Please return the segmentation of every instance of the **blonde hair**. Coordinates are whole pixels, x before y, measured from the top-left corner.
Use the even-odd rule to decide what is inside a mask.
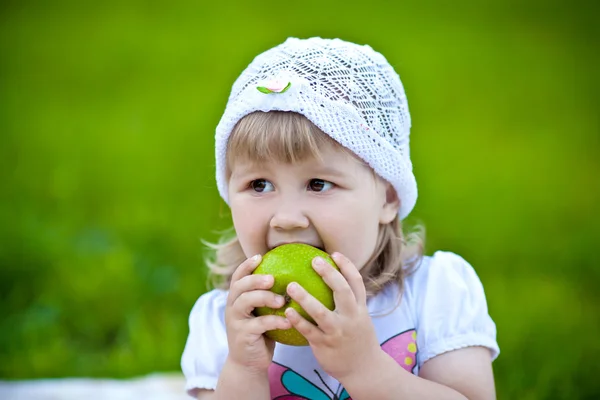
[[[273,161],[291,163],[313,157],[320,159],[321,155],[319,149],[329,143],[339,150],[356,157],[351,151],[337,143],[301,114],[291,112],[272,111],[268,112],[254,112],[240,119],[233,129],[227,146],[226,165],[226,178],[230,177],[233,160]],[[402,290],[404,277],[415,269],[422,258],[424,247],[424,230],[420,225],[410,232],[404,235],[400,218],[396,217],[391,223],[380,225],[375,249],[371,257],[361,270],[368,295],[372,296],[380,291],[389,283],[395,281]],[[211,250],[211,255],[205,260],[210,271],[209,278],[214,287],[228,289],[232,273],[246,258],[233,228],[222,234],[221,240],[217,243],[204,242]]]

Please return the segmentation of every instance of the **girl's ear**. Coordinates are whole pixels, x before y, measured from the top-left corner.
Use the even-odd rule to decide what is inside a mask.
[[[400,206],[400,200],[395,190],[391,184],[385,181],[385,201],[381,210],[380,217],[380,224],[386,224],[391,223],[398,215],[399,210]]]

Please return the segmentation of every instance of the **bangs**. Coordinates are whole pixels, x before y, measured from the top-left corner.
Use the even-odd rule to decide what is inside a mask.
[[[228,142],[226,155],[227,175],[229,175],[234,160],[240,160],[260,163],[267,162],[293,163],[312,158],[321,159],[321,150],[326,146],[333,146],[351,155],[351,152],[336,142],[323,132],[304,116],[298,113],[278,111],[262,112],[258,111],[251,113],[239,120],[233,129]]]

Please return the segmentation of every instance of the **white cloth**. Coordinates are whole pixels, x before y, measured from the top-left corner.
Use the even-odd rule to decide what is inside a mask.
[[[473,268],[460,256],[447,252],[436,252],[433,256],[424,258],[418,269],[405,279],[404,290],[400,304],[398,285],[390,284],[381,292],[369,300],[368,306],[377,335],[383,349],[405,369],[417,375],[422,364],[429,359],[445,352],[471,346],[482,346],[491,349],[492,361],[500,353],[496,339],[496,326],[489,315],[482,285]],[[187,380],[186,388],[192,396],[199,388],[214,389],[228,352],[224,321],[224,313],[227,291],[214,290],[201,296],[193,308],[189,319],[190,332],[182,358],[182,368]],[[297,347],[277,344],[272,365],[269,371],[272,397],[294,394],[312,398],[333,398],[333,392],[341,399],[347,397],[340,384],[324,372],[317,363],[309,346]]]
[[[189,400],[189,398],[182,390],[184,383],[184,377],[179,374],[165,374],[161,373],[130,379],[76,378],[43,379],[27,380],[0,380],[0,399],[5,400],[109,400],[129,400],[133,399],[154,400]]]

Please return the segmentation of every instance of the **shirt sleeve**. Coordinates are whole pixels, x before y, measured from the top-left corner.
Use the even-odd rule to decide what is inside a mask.
[[[437,252],[426,262],[422,263],[423,270],[415,273],[413,290],[415,294],[417,313],[416,318],[418,322],[417,337],[418,354],[417,361],[420,368],[424,362],[438,355],[450,351],[472,346],[482,346],[490,349],[493,361],[498,355],[499,349],[496,339],[496,327],[488,312],[486,300],[482,284],[472,266],[459,256],[448,252]]]
[[[215,390],[218,378],[227,357],[228,349],[224,318],[224,313],[226,302],[227,292],[222,290],[213,290],[201,296],[197,301],[192,309],[189,319],[189,333],[181,360],[181,365],[186,381],[186,392],[195,398],[199,389]]]

